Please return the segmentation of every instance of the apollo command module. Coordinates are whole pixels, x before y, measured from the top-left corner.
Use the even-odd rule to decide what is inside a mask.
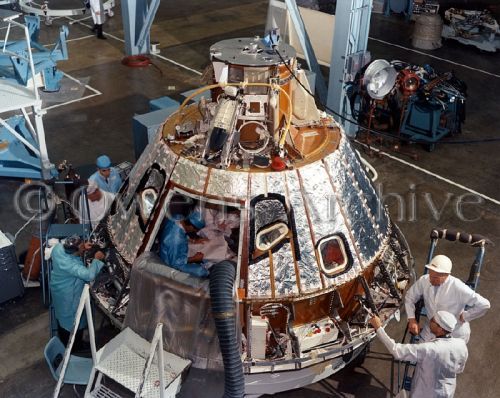
[[[258,37],[222,40],[210,48],[211,66],[205,74],[206,85],[193,93],[166,121],[138,160],[97,232],[107,243],[107,269],[93,285],[93,297],[114,323],[131,327],[144,337],[151,339],[157,322],[163,323],[165,349],[191,360],[198,369],[224,369],[226,396],[270,394],[308,385],[331,375],[363,353],[375,334],[367,322],[367,312],[375,312],[388,321],[396,316],[413,273],[412,258],[407,243],[382,204],[359,158],[339,124],[329,114],[319,111],[309,90],[306,72],[299,67],[294,48],[284,43],[268,47]],[[205,227],[196,233],[206,239],[189,241],[196,247],[188,250],[204,253],[203,265],[209,273],[209,278],[200,278],[165,264],[159,255],[162,249],[161,234],[169,215],[170,202],[181,198],[203,217]]]

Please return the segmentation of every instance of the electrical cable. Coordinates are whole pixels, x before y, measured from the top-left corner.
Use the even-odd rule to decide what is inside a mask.
[[[156,69],[157,69],[161,76],[163,77],[163,72],[159,66],[153,62],[151,60],[150,65],[152,66]]]
[[[37,255],[40,251],[40,247],[34,251],[32,255],[32,259],[30,264],[28,273],[25,280],[23,279],[24,284],[26,285],[29,283],[31,276],[32,269]]]
[[[426,144],[427,145],[434,143],[422,140],[415,140],[400,136],[396,137],[390,133],[372,129],[362,125],[358,122],[350,118],[344,116],[324,104],[307,88],[303,84],[297,77],[281,54],[277,48],[277,44],[271,44],[274,50],[293,77],[298,83],[310,96],[314,98],[323,109],[321,110],[327,110],[338,117],[346,121],[356,125],[364,130],[377,135],[393,139],[397,138],[401,141],[408,143]],[[500,142],[500,138],[489,138],[487,139],[468,140],[452,141],[440,141],[439,144],[470,144],[494,142]]]
[[[34,220],[34,218],[38,216],[38,213],[36,213],[15,233],[13,242],[14,244],[20,232]]]
[[[360,152],[356,149],[355,150],[356,152],[359,157],[361,162],[364,166],[366,170],[370,173],[372,173],[373,177],[370,177],[371,181],[374,182],[378,179],[378,174],[375,168],[365,159],[361,156]]]
[[[144,55],[132,55],[130,56],[124,57],[121,62],[124,65],[128,67],[136,68],[152,66],[159,71],[159,72],[163,77],[163,71],[156,64],[152,62],[150,58]]]
[[[142,55],[133,55],[125,57],[124,57],[121,62],[124,65],[128,67],[146,67],[150,65],[151,61],[149,57]]]

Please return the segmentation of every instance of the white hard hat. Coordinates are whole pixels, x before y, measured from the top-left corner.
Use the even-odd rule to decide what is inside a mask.
[[[425,267],[436,272],[450,274],[451,272],[452,266],[452,262],[449,257],[448,257],[444,255],[438,255],[434,257],[433,258],[430,263],[425,265]]]
[[[438,311],[434,316],[434,318],[435,322],[445,330],[449,332],[451,332],[454,330],[457,323],[457,320],[455,316],[449,312],[445,311]]]
[[[87,186],[86,190],[89,195],[94,193],[95,192],[100,188],[98,186],[93,180],[89,180],[88,186]]]

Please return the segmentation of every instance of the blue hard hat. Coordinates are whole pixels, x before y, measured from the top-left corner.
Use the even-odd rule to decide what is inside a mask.
[[[203,219],[203,217],[201,213],[197,211],[193,211],[189,216],[188,219],[191,224],[197,229],[201,229],[205,227],[205,223]]]
[[[96,161],[96,166],[100,169],[105,169],[110,167],[111,165],[111,159],[106,155],[102,155],[98,157]]]

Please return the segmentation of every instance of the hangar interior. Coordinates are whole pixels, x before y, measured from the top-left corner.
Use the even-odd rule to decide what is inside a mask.
[[[465,118],[454,133],[437,128],[437,140],[426,141],[415,129],[403,136],[389,132],[393,122],[410,124],[402,113],[395,118],[373,120],[387,109],[373,98],[359,105],[359,112],[365,111],[363,132],[356,134],[357,125],[345,127],[353,146],[375,170],[378,178],[372,186],[405,237],[414,258],[416,277],[422,275],[427,259],[431,230],[440,228],[482,235],[494,243],[487,245],[477,292],[489,299],[492,308],[485,316],[473,321],[468,360],[464,373],[458,376],[455,397],[495,398],[500,387],[497,375],[499,360],[497,338],[500,328],[496,307],[500,301],[498,267],[500,228],[500,159],[498,155],[500,116],[498,103],[500,86],[500,54],[450,39],[443,39],[439,49],[418,49],[413,46],[416,23],[404,7],[401,13],[385,9],[420,2],[366,1],[373,6],[365,39],[371,60],[396,60],[413,65],[428,65],[441,73],[449,72],[466,85]],[[42,16],[38,41],[51,50],[60,38],[62,26],[68,26],[66,60],[62,54],[56,69],[62,73],[57,91],[39,90],[46,145],[50,161],[57,165],[66,160],[83,179],[95,172],[95,159],[105,152],[115,164],[137,162],[137,155],[144,147],[138,140],[137,126],[153,109],[155,98],[161,107],[166,97],[181,103],[187,94],[203,85],[204,73],[210,62],[210,47],[226,39],[263,37],[268,23],[268,0],[214,1],[185,0],[181,2],[160,1],[150,29],[150,41],[155,53],[150,53],[146,67],[130,67],[123,63],[126,50],[125,36],[131,32],[123,27],[123,11],[118,1],[103,25],[105,40],[98,40],[92,31],[93,23],[89,15],[53,17],[47,25]],[[51,336],[48,307],[43,303],[41,287],[25,287],[21,296],[0,303],[0,396],[5,397],[50,397],[57,385],[44,359],[44,349]],[[393,397],[397,391],[402,370],[376,338],[362,363],[349,366],[320,381],[289,391],[275,393],[275,397]],[[15,236],[15,250],[20,264],[47,224],[32,221],[33,209],[19,208],[17,194],[27,183],[36,188],[37,177],[2,176],[0,169],[0,231]],[[208,379],[205,372],[193,367],[188,371],[178,397],[223,396],[225,375],[214,370]],[[449,255],[453,262],[453,275],[466,281],[477,250],[470,245],[442,240],[436,253]],[[96,307],[93,312],[98,350],[120,331]],[[442,12],[452,7],[479,10],[487,9],[500,21],[500,7],[495,2],[438,0]],[[318,65],[328,87],[340,84],[338,92],[329,92],[324,101],[341,113],[342,106],[332,98],[345,88],[343,79],[333,82],[330,67]],[[399,342],[405,333],[406,315],[402,309],[400,322],[394,319],[387,326],[388,333]],[[86,387],[66,384],[60,392],[62,397],[83,396]],[[335,1],[304,1],[304,6],[316,5],[332,11]],[[4,109],[2,118],[13,115],[8,96],[3,95]],[[448,116],[441,101],[437,108],[439,123]],[[238,213],[239,207],[232,204],[225,211]],[[0,31],[6,33],[8,21],[6,17]],[[71,7],[71,0],[56,2]],[[1,2],[6,10],[10,10],[10,2]],[[12,32],[18,41],[23,33]],[[300,62],[307,70],[307,62],[300,58]],[[235,255],[241,254],[239,247],[234,247]],[[124,397],[131,393],[118,389]],[[375,133],[384,129],[383,136]]]

